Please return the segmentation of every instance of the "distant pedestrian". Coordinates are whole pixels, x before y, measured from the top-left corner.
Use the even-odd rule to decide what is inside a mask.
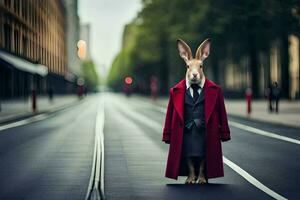
[[[265,94],[268,100],[269,108],[268,106],[269,112],[273,112],[273,110],[272,101],[273,97],[272,85],[271,82],[266,90]]]
[[[83,92],[85,98],[86,97],[88,93],[88,89],[84,84],[83,88]]]
[[[77,90],[77,95],[80,101],[83,97],[84,89],[83,85],[78,85]]]
[[[250,117],[252,109],[251,105],[252,99],[252,90],[249,86],[246,90],[245,95],[247,103],[247,113],[248,117]]]
[[[48,89],[48,97],[51,104],[53,101],[53,89],[51,85]]]
[[[158,87],[158,80],[156,76],[151,76],[150,83],[151,96],[153,101],[155,101],[157,99]]]
[[[123,88],[124,94],[125,92],[126,97],[130,97],[132,93],[131,87],[132,86],[128,84],[124,84]]]
[[[280,89],[277,82],[274,82],[273,86],[272,87],[272,98],[273,104],[275,101],[275,110],[277,114],[279,111],[279,103],[281,90]]]

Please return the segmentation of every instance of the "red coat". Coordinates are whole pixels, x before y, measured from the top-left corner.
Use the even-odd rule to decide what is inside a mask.
[[[223,93],[220,87],[210,80],[206,78],[204,86],[205,96],[204,104],[205,113],[206,135],[206,178],[213,178],[224,176],[221,142],[224,141],[230,140],[230,130],[228,124],[226,109],[225,109]],[[169,178],[176,179],[180,176],[188,176],[188,171],[185,162],[182,161],[181,152],[183,139],[184,121],[184,101],[186,86],[184,79],[170,89],[170,95],[163,132],[162,141],[170,144],[165,176]]]

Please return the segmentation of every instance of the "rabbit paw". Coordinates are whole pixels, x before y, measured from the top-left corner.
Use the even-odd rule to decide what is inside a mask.
[[[197,182],[199,184],[206,184],[207,182],[204,176],[199,176]]]
[[[198,179],[194,176],[188,176],[185,182],[185,184],[195,184],[196,183],[196,179]]]

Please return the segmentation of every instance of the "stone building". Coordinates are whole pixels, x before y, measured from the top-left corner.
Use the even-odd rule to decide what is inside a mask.
[[[66,8],[61,0],[0,0],[0,98],[7,98],[27,97],[33,88],[40,94],[46,93],[50,88],[56,93],[64,93],[69,92],[75,89],[74,83],[66,80],[65,77],[68,72],[67,63],[68,59],[66,38],[67,27],[66,14]]]
[[[81,40],[85,41],[86,45],[86,58],[84,58],[88,60],[91,59],[91,55],[90,51],[91,47],[91,42],[90,42],[91,40],[90,35],[91,31],[91,27],[89,23],[84,23],[86,24],[81,24],[80,27],[80,40]]]
[[[68,29],[66,37],[67,41],[67,46],[68,68],[72,78],[79,77],[81,74],[81,61],[78,56],[77,53],[77,44],[80,39],[80,25],[78,13],[78,0],[63,0],[66,10],[67,25],[67,29]]]

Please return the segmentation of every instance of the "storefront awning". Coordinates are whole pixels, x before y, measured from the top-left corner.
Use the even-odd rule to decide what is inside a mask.
[[[37,74],[42,76],[46,76],[48,73],[48,69],[46,66],[39,64],[35,64],[28,61],[24,59],[13,55],[3,51],[0,51],[0,59],[2,59],[10,64],[16,68],[22,71],[28,72],[33,74]]]

